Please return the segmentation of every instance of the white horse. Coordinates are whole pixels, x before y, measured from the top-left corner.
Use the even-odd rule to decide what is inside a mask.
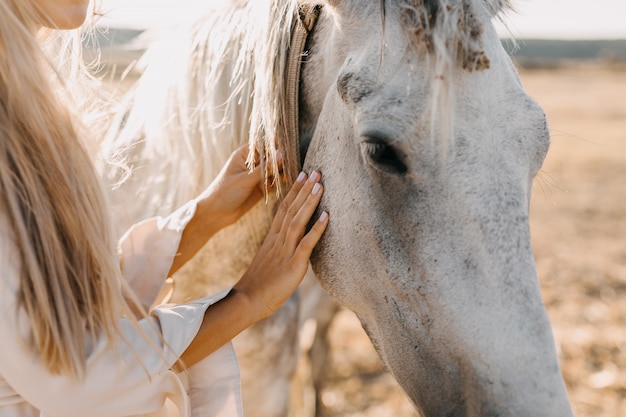
[[[572,416],[559,366],[550,325],[540,294],[529,236],[528,207],[533,180],[548,150],[549,138],[543,110],[524,92],[512,63],[502,47],[490,21],[509,7],[506,0],[307,0],[302,7],[293,0],[240,0],[203,18],[184,32],[187,38],[173,38],[148,53],[146,71],[130,98],[129,110],[113,132],[104,152],[123,155],[134,170],[111,197],[120,203],[120,227],[145,216],[168,213],[204,189],[234,148],[245,142],[262,149],[269,174],[276,166],[273,149],[278,146],[286,156],[285,169],[291,176],[301,167],[322,170],[326,190],[320,207],[331,213],[331,222],[311,261],[318,280],[333,299],[355,311],[382,359],[422,416]],[[298,316],[301,305],[312,298],[297,295],[272,317],[234,340],[242,368],[244,407],[251,416],[279,416],[287,414],[289,380],[296,365]],[[263,238],[272,216],[275,196],[269,194],[268,200],[210,242],[199,257],[182,272],[174,297],[179,301],[228,287],[240,276]],[[287,132],[294,130],[284,84],[295,75],[287,71],[289,51],[300,53],[290,42],[295,31],[307,32],[308,12],[320,15],[307,43],[299,79],[298,117],[299,151]],[[113,168],[104,174],[115,182],[125,173]]]

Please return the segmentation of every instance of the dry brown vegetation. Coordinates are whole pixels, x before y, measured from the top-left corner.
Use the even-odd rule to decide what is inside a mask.
[[[579,66],[552,71],[522,73],[525,88],[544,106],[550,124],[553,143],[540,178],[536,182],[531,211],[531,227],[540,280],[546,305],[554,327],[564,375],[577,417],[626,417],[626,99],[626,69],[588,66]]]
[[[626,70],[597,65],[569,65],[557,69],[521,71],[523,85],[546,111],[552,135],[552,145],[540,175],[535,182],[531,210],[531,229],[541,287],[556,338],[563,372],[576,417],[625,417],[626,411]],[[328,386],[322,395],[332,417],[416,416],[415,412],[393,380],[384,370],[353,313],[343,311],[331,328],[332,354]]]

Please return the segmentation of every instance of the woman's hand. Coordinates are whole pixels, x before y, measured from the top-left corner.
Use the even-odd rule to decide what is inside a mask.
[[[242,146],[234,151],[216,178],[204,192],[196,198],[197,204],[196,211],[193,217],[186,226],[183,232],[177,253],[173,260],[168,276],[172,275],[178,270],[201,249],[204,244],[221,229],[234,223],[263,197],[264,191],[262,182],[263,176],[258,165],[251,173],[246,164],[246,159],[248,155],[248,146]]]
[[[314,224],[309,232],[305,234],[307,225],[319,203],[323,190],[318,172],[312,172],[309,178],[302,172],[280,206],[267,236],[248,269],[226,297],[211,306],[207,309],[202,323],[197,335],[180,358],[187,367],[198,362],[230,340],[246,328],[258,321],[269,316],[290,297],[302,280],[307,270],[311,252],[320,239],[328,224],[328,214],[324,211]]]
[[[206,190],[199,197],[199,204],[206,200],[210,200],[211,208],[211,215],[221,228],[228,226],[234,223],[259,201],[264,196],[263,175],[259,166],[255,166],[251,173],[246,163],[249,148],[245,144],[234,151],[218,175]]]
[[[324,211],[314,224],[309,232],[305,234],[307,225],[319,203],[323,192],[323,187],[320,182],[321,176],[315,171],[308,177],[302,172],[288,194],[280,205],[268,235],[248,269],[240,280],[233,288],[234,292],[245,295],[249,301],[252,313],[259,320],[270,315],[291,296],[302,280],[307,270],[312,250],[321,237],[328,224],[328,214]]]

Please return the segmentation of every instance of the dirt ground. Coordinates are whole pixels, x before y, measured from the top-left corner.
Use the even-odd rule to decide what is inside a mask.
[[[553,326],[563,372],[575,417],[625,417],[626,411],[626,69],[600,65],[569,65],[558,69],[521,71],[524,87],[543,107],[547,115],[552,137],[552,145],[542,170],[535,182],[531,210],[531,231],[543,297]],[[343,310],[331,327],[332,369],[322,397],[331,417],[379,417],[416,416],[416,413],[395,382],[385,371],[354,315]]]

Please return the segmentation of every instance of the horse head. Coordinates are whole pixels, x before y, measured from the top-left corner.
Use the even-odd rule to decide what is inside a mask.
[[[322,286],[341,303],[355,312],[387,367],[420,411],[429,416],[570,416],[571,412],[560,370],[550,324],[541,298],[530,240],[528,216],[531,187],[550,145],[544,111],[525,93],[512,62],[503,49],[490,20],[509,2],[477,0],[357,0],[347,1],[327,0],[308,44],[300,86],[300,136],[305,150],[304,170],[320,169],[326,190],[320,207],[331,214],[331,221],[311,261]]]
[[[294,76],[284,72],[293,28],[300,11],[311,8],[321,14],[309,38],[303,67],[295,72],[300,91],[298,124],[304,170],[321,169],[325,191],[320,207],[330,213],[331,221],[311,260],[318,279],[330,295],[356,313],[385,364],[424,416],[472,416],[571,416],[548,317],[541,298],[531,245],[528,218],[531,187],[550,144],[543,110],[524,91],[512,64],[490,23],[509,3],[505,0],[306,0],[300,9],[295,0],[230,1],[224,11],[212,13],[182,31],[182,38],[169,38],[146,55],[148,65],[103,153],[120,154],[135,168],[128,181],[120,181],[126,170],[103,171],[103,177],[120,184],[111,200],[120,202],[119,224],[172,210],[206,187],[234,148],[246,142],[262,148],[269,172],[277,168],[274,151],[277,145],[285,151],[284,133],[294,127],[285,114],[283,81]],[[288,399],[286,387],[294,369],[296,353],[294,325],[298,317],[295,299],[278,314],[234,340],[242,366],[242,383],[250,412],[256,415],[286,415]],[[274,197],[218,236],[177,276],[178,301],[233,284],[245,269],[270,226]],[[283,168],[292,177],[299,167],[298,158],[285,157]]]

